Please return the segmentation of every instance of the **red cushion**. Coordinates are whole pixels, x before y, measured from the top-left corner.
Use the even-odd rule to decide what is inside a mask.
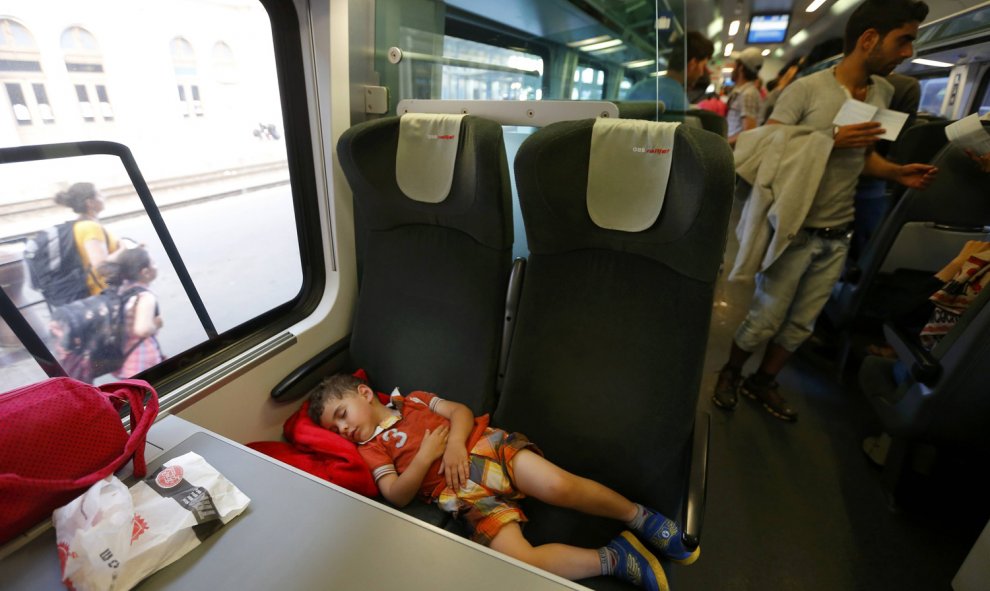
[[[355,444],[313,422],[308,415],[309,404],[308,400],[284,422],[283,435],[288,442],[254,442],[246,445],[251,448],[319,477],[355,492],[371,497],[377,496],[378,490],[370,471],[358,452]],[[359,369],[352,374],[364,382],[369,383],[366,371]],[[375,392],[383,403],[387,404],[390,397],[380,392]]]

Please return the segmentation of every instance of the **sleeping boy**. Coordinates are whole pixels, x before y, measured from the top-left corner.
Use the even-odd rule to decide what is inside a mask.
[[[701,548],[689,552],[682,544],[679,526],[659,513],[632,502],[602,484],[570,473],[550,462],[521,434],[488,427],[488,416],[474,417],[469,407],[419,390],[404,397],[394,393],[391,405],[385,406],[367,384],[352,375],[338,374],[323,380],[310,394],[309,414],[314,422],[357,444],[360,455],[368,464],[384,498],[401,508],[418,496],[465,520],[475,541],[517,559],[574,581],[602,574],[614,576],[647,589],[667,590],[667,580],[658,559],[641,543],[677,563],[690,564],[696,560]],[[528,495],[546,503],[619,520],[629,528],[602,548],[590,549],[560,544],[533,546],[522,536],[520,524],[527,521],[517,502]]]

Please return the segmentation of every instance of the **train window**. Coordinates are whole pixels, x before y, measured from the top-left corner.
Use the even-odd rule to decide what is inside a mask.
[[[979,9],[974,10],[966,14],[966,18],[954,18],[947,21],[943,27],[938,30],[937,36],[940,41],[966,34],[986,30],[990,25],[990,4]]]
[[[604,94],[605,74],[604,70],[589,65],[579,64],[574,73],[574,85],[571,96],[572,100],[600,100],[604,98]]]
[[[977,111],[980,117],[982,117],[990,113],[990,83],[985,84],[986,87],[981,100],[977,107]]]
[[[619,100],[624,100],[629,92],[633,85],[632,79],[628,78],[623,78],[619,88]]]
[[[51,73],[51,80],[66,83],[58,92],[42,83],[38,68],[0,69],[16,123],[47,122],[42,129],[0,124],[0,161],[0,278],[3,319],[0,323],[0,392],[59,373],[46,365],[45,359],[66,360],[53,305],[32,281],[24,255],[26,243],[39,231],[67,221],[95,219],[106,232],[103,249],[118,255],[127,247],[142,246],[156,269],[154,276],[125,277],[130,282],[144,281],[157,300],[157,326],[152,339],[132,333],[144,360],[124,364],[117,373],[120,377],[166,375],[153,365],[163,358],[162,368],[175,368],[210,359],[210,353],[233,346],[231,335],[258,335],[259,322],[279,310],[282,318],[305,295],[300,232],[312,225],[296,213],[302,210],[290,187],[290,168],[281,123],[283,119],[272,19],[259,0],[166,4],[140,8],[142,22],[152,23],[139,38],[125,25],[131,17],[103,9],[99,0],[90,0],[92,11],[71,2],[88,21],[51,37],[33,36],[10,18],[0,21],[0,48],[25,46],[24,59],[64,65],[64,71]],[[58,10],[25,3],[16,18],[35,24],[37,31],[58,31]],[[114,153],[89,153],[84,140],[100,140],[127,147],[150,194]],[[82,126],[81,121],[53,115],[80,109],[84,120],[120,121],[121,126]],[[10,156],[23,145],[49,143],[37,158]],[[76,202],[67,197],[56,203],[55,196],[74,188],[101,196]],[[252,64],[250,78],[238,78],[236,57]],[[196,55],[210,56],[204,77]],[[109,372],[92,378],[97,383],[114,378]],[[177,87],[181,111],[174,111],[175,91]],[[87,30],[100,31],[99,46]],[[217,109],[203,108],[207,100],[216,101]],[[104,71],[102,64],[113,62],[115,68]]]
[[[918,108],[919,112],[924,112],[936,115],[940,115],[948,81],[948,76],[926,78],[919,80],[921,87],[921,96]]]
[[[528,100],[539,100],[542,96],[543,59],[539,56],[512,49],[503,48],[449,36],[443,36],[443,56],[448,62],[440,65],[442,74],[441,99]]]

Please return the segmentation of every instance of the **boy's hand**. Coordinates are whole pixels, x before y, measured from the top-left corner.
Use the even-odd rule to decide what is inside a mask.
[[[445,475],[447,485],[455,490],[459,490],[468,481],[470,469],[469,458],[467,451],[463,445],[448,445],[446,450],[443,455],[443,461],[440,469],[440,473]]]
[[[427,428],[424,437],[417,455],[422,457],[432,463],[434,461],[444,455],[449,431],[449,425],[443,425],[432,432]],[[441,464],[441,472],[443,468]]]

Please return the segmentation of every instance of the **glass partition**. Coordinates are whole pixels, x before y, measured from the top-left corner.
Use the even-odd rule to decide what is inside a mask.
[[[665,107],[682,113],[711,90],[706,59],[689,62],[687,56],[687,4],[648,0],[628,0],[620,2],[574,2],[567,0],[503,0],[497,3],[478,0],[376,0],[375,68],[380,84],[389,88],[389,114],[395,114],[397,102],[407,99],[527,100],[602,100],[637,103],[620,109],[620,116],[656,119]]]

